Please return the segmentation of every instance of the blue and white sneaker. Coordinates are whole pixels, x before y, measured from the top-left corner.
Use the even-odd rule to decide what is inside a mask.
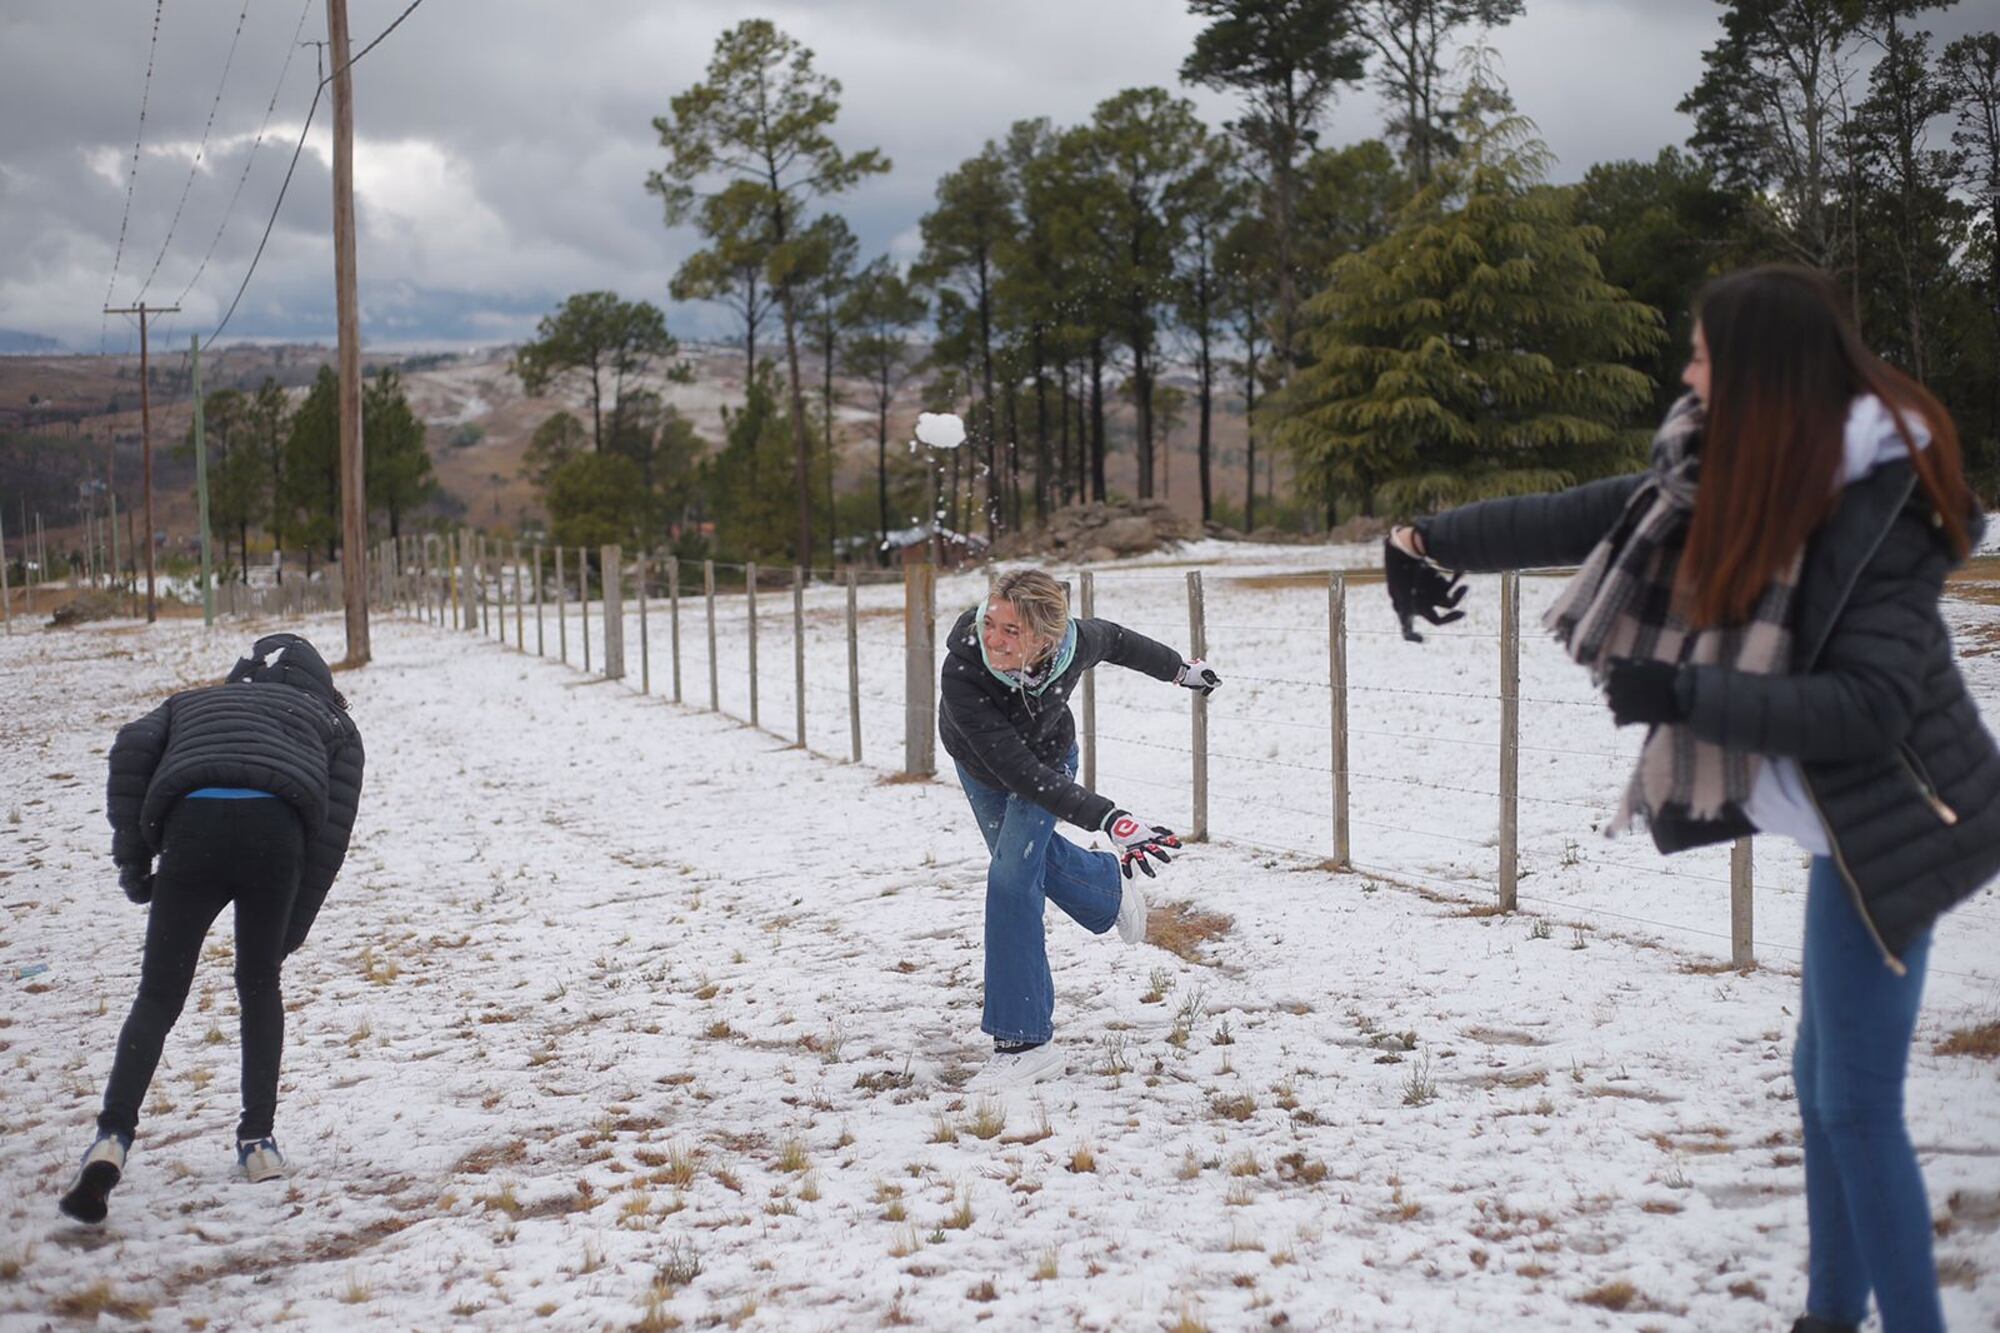
[[[59,1201],[60,1211],[78,1221],[93,1225],[102,1223],[106,1216],[108,1195],[121,1178],[131,1141],[130,1136],[102,1130],[84,1155],[77,1180]]]
[[[237,1146],[239,1169],[246,1180],[252,1183],[260,1183],[281,1177],[285,1174],[286,1160],[272,1137],[266,1137],[255,1140],[239,1140]]]

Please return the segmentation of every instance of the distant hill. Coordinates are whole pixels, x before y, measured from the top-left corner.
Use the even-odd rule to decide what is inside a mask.
[[[61,351],[61,345],[57,340],[38,334],[0,328],[0,355],[44,355]]]

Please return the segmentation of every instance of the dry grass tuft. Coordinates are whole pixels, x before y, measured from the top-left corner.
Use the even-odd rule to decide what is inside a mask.
[[[143,1322],[150,1316],[152,1307],[148,1304],[118,1296],[108,1281],[100,1281],[87,1288],[55,1299],[51,1304],[52,1311],[61,1317],[94,1323],[102,1314],[137,1322]]]
[[[992,1140],[1004,1131],[1007,1119],[1005,1106],[997,1099],[985,1098],[978,1103],[973,1117],[965,1125],[966,1132],[982,1140]]]
[[[1233,918],[1222,914],[1203,911],[1186,902],[1173,902],[1154,907],[1149,911],[1146,941],[1192,963],[1207,964],[1211,961],[1200,952],[1203,945],[1223,937],[1233,928]]]
[[[1576,1302],[1616,1312],[1621,1312],[1633,1307],[1640,1298],[1637,1288],[1627,1281],[1617,1280],[1600,1286],[1577,1297]]]
[[[1984,1059],[2000,1058],[2000,1020],[1954,1030],[1935,1049],[1938,1055],[1966,1055]]]
[[[1094,1173],[1097,1165],[1094,1150],[1088,1141],[1082,1141],[1074,1148],[1067,1164],[1067,1169],[1073,1173]]]

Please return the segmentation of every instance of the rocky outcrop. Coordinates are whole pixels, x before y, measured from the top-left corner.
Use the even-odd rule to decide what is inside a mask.
[[[1033,531],[1006,535],[994,548],[996,559],[1043,557],[1089,564],[1146,553],[1197,539],[1203,534],[1199,521],[1176,514],[1165,501],[1149,500],[1106,504],[1096,503],[1059,509],[1045,525]]]

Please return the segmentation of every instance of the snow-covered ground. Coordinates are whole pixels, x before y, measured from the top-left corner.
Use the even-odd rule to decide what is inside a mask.
[[[1325,550],[1213,546],[1183,553],[1204,572],[1210,659],[1227,681],[1210,708],[1211,843],[1162,871],[1156,928],[1229,920],[1191,959],[1050,923],[1067,1076],[990,1102],[957,1091],[987,1049],[977,1030],[983,853],[952,780],[886,783],[903,756],[901,588],[861,590],[863,766],[841,763],[849,748],[843,591],[807,593],[807,754],[787,745],[795,716],[790,593],[760,597],[758,718],[751,730],[744,599],[719,598],[715,716],[700,596],[682,601],[683,706],[673,706],[666,608],[649,606],[653,698],[641,697],[636,642],[622,684],[581,675],[582,617],[567,620],[570,666],[515,652],[478,635],[378,617],[373,667],[341,678],[370,747],[356,846],[313,939],[286,971],[291,1021],[278,1133],[295,1166],[288,1184],[253,1188],[231,1178],[237,1061],[227,928],[217,928],[102,1232],[68,1226],[52,1206],[84,1145],[135,974],[144,915],[116,893],[101,810],[103,754],[116,727],[170,690],[215,678],[262,625],[113,625],[0,640],[0,976],[15,994],[1,1021],[0,1326],[37,1327],[102,1308],[134,1327],[743,1327],[1422,1328],[1782,1328],[1801,1307],[1805,1232],[1789,1066],[1802,867],[1775,842],[1757,849],[1757,972],[1728,972],[1726,853],[1660,860],[1645,843],[1596,837],[1636,741],[1613,731],[1582,677],[1533,632],[1522,643],[1522,915],[1492,916],[1498,744],[1496,583],[1475,579],[1467,622],[1405,645],[1375,584],[1348,590],[1354,860],[1365,873],[1331,875]],[[1941,928],[1910,1083],[1910,1119],[1926,1164],[1954,1328],[2000,1328],[2000,1107],[1994,1064],[1934,1053],[1945,1032],[2000,1016],[2000,903],[1989,889]],[[1189,820],[1187,696],[1110,670],[1099,679],[1099,787],[1148,818]],[[1096,574],[1097,612],[1184,645],[1187,563],[1146,562]],[[2000,716],[1994,606],[1953,603],[1975,691]],[[974,575],[940,589],[945,624],[983,588]],[[1555,582],[1523,580],[1524,621],[1533,625]],[[338,617],[305,629],[334,658]]]

